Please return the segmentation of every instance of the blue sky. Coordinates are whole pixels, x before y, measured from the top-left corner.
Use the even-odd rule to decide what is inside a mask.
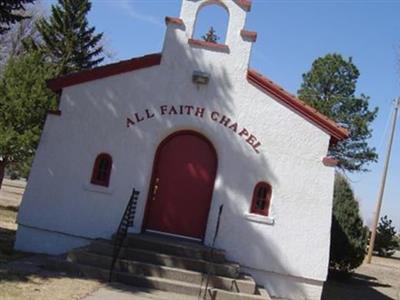
[[[356,93],[363,93],[371,97],[370,105],[379,107],[379,116],[373,124],[374,135],[370,141],[371,145],[377,148],[380,158],[378,163],[370,165],[371,172],[349,176],[360,204],[366,222],[370,223],[375,205],[383,163],[393,99],[400,96],[400,0],[392,1],[346,0],[331,1],[325,0],[304,0],[300,1],[290,0],[271,1],[267,0],[254,0],[252,10],[248,15],[246,29],[258,31],[258,39],[253,48],[251,66],[261,72],[293,93],[297,92],[302,80],[301,75],[310,69],[313,60],[328,53],[337,52],[347,57],[351,55],[361,74]],[[113,60],[119,60],[161,51],[165,31],[164,16],[179,16],[181,0],[94,0],[89,19],[92,25],[105,34],[108,48],[115,53]],[[398,125],[382,211],[390,216],[400,230],[400,125]],[[226,16],[212,8],[202,14],[202,31],[210,25],[215,25],[217,32],[222,32]],[[54,1],[43,1],[45,7],[49,7]]]

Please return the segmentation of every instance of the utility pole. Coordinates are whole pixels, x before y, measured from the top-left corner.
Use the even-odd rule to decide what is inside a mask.
[[[391,153],[394,136],[396,127],[396,123],[398,114],[398,111],[400,107],[400,96],[395,102],[395,106],[393,116],[391,131],[384,165],[384,169],[383,173],[379,192],[377,200],[375,215],[369,246],[367,259],[367,263],[370,264],[372,259],[372,254],[375,242],[376,235],[376,231],[378,224],[382,203],[385,187],[388,169]]]

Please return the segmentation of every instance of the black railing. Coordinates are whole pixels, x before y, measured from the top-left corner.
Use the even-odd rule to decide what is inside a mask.
[[[128,228],[134,226],[134,219],[136,210],[137,202],[140,192],[133,189],[132,194],[130,198],[124,213],[117,231],[114,237],[114,242],[113,257],[112,262],[110,267],[109,280],[111,282],[114,269],[115,265],[120,253],[124,240],[127,236]]]
[[[211,269],[215,268],[214,267],[213,265],[215,261],[214,257],[215,247],[215,243],[219,232],[221,216],[223,211],[223,205],[220,205],[218,215],[216,226],[212,243],[210,251],[210,261],[208,264],[207,272],[206,277],[206,282],[204,290],[203,299],[206,299],[207,297],[210,276],[215,274],[211,274]],[[200,288],[200,292],[199,297],[201,293],[201,286]],[[211,296],[210,294],[211,298],[213,298],[212,294]]]

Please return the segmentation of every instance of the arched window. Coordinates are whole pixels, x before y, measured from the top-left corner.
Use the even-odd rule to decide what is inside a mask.
[[[94,164],[93,169],[91,181],[92,184],[108,187],[109,185],[110,178],[112,166],[112,157],[108,154],[104,153],[100,153],[97,157]]]
[[[212,4],[207,4],[200,8],[197,14],[195,28],[193,35],[193,39],[199,40],[203,40],[220,44],[225,44],[229,18],[228,10],[221,4],[210,3]]]
[[[251,213],[256,214],[267,216],[268,216],[269,212],[270,202],[272,194],[272,189],[271,185],[265,182],[259,182],[255,187],[253,192],[253,196],[251,208]]]

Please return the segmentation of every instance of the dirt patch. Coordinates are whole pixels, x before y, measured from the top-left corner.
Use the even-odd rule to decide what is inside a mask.
[[[325,283],[322,300],[334,300],[338,299],[349,300],[358,300],[362,299],[375,300],[387,300],[391,299],[396,300],[400,300],[400,258],[391,258],[373,257],[372,264],[367,264],[365,263],[356,270],[354,275],[351,279],[340,281],[330,280]]]
[[[8,300],[23,300],[27,299],[34,300],[51,300],[55,299],[59,300],[80,299],[85,297],[98,289],[101,285],[99,282],[82,278],[78,278],[70,277],[66,274],[44,271],[35,271],[34,273],[17,270],[13,270],[9,268],[2,268],[0,271],[0,291],[1,299]]]
[[[47,256],[36,255],[22,252],[14,251],[13,248],[17,226],[15,222],[17,214],[15,210],[0,207],[0,300],[60,300],[81,299],[85,297],[98,289],[102,284],[95,280],[90,280],[79,276],[60,272],[49,271],[44,268]]]

